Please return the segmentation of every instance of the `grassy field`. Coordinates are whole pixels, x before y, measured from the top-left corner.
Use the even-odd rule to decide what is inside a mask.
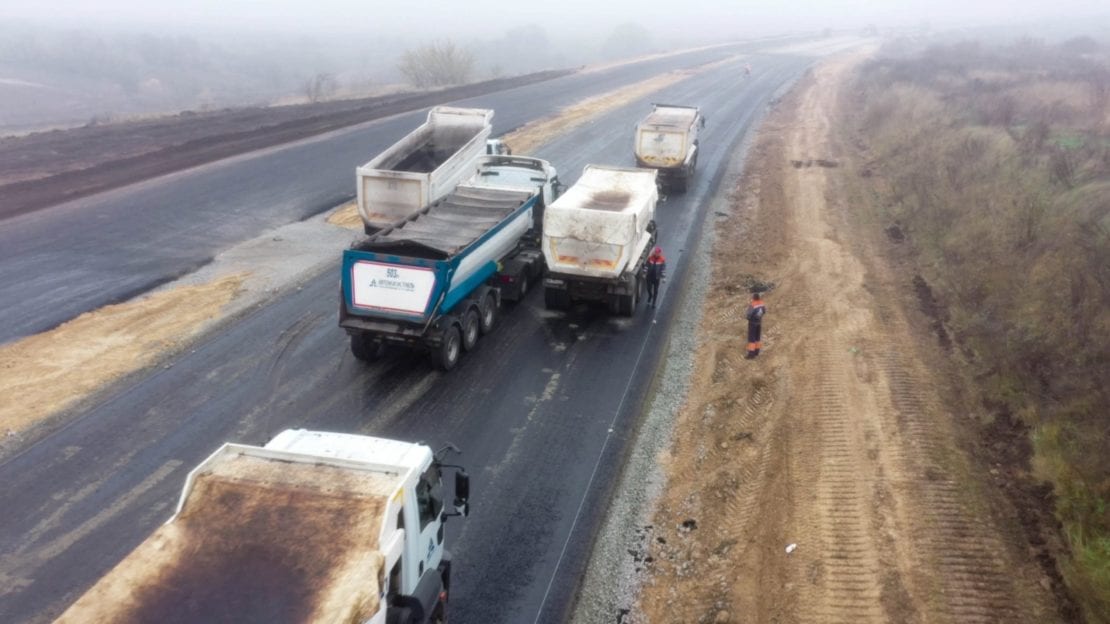
[[[993,419],[1017,419],[1027,427],[1034,451],[1024,478],[1051,483],[1064,547],[1057,558],[1070,592],[1089,621],[1110,621],[1110,238],[1110,44],[1084,38],[1051,45],[1027,39],[1003,48],[968,43],[925,49],[891,45],[861,70],[854,91],[861,144],[872,161],[867,172],[876,182],[878,205],[893,237],[909,245],[923,279],[938,303],[942,340],[950,338],[953,354],[965,360],[978,379],[984,405]]]

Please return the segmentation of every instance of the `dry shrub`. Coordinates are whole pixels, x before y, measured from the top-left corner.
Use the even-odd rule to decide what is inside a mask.
[[[1090,41],[1074,41],[1058,47],[1027,39],[1004,49],[969,44],[930,48],[919,55],[901,51],[866,65],[858,80],[860,128],[887,189],[884,205],[889,219],[901,223],[939,299],[948,304],[949,323],[982,379],[985,402],[1024,419],[1034,430],[1037,469],[1056,486],[1057,508],[1073,557],[1062,564],[1071,587],[1092,620],[1110,619],[1110,158],[1106,103],[1110,98],[1110,59],[1092,54]]]

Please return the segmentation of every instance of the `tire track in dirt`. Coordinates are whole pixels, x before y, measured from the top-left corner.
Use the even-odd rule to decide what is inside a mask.
[[[917,502],[920,513],[906,517],[910,534],[923,536],[913,542],[915,558],[925,562],[935,571],[936,588],[939,592],[938,611],[952,622],[1010,622],[1023,620],[1013,600],[1016,589],[1011,581],[1007,564],[996,554],[1004,551],[1004,546],[987,524],[980,519],[970,505],[968,488],[958,478],[961,460],[944,440],[948,432],[938,425],[944,416],[930,398],[936,396],[934,384],[913,369],[917,366],[895,348],[877,355],[885,380],[891,408],[887,415],[914,443],[902,446],[901,460],[905,473],[919,477],[908,484],[908,497]]]
[[[801,621],[841,622],[881,622],[886,620],[879,601],[880,589],[878,549],[870,529],[871,517],[867,486],[875,479],[864,450],[862,424],[857,418],[846,389],[847,368],[843,361],[841,345],[823,340],[810,350],[810,358],[818,373],[801,400],[803,430],[799,434],[796,476],[812,485],[811,495],[798,498],[801,507],[794,516],[803,521],[796,531],[806,552],[817,553],[808,562],[804,573],[808,582],[802,584],[799,614]]]

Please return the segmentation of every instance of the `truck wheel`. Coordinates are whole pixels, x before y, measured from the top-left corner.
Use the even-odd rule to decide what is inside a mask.
[[[460,356],[461,344],[461,335],[458,325],[451,325],[444,332],[440,345],[433,353],[433,359],[436,366],[444,371],[450,371],[458,362]]]
[[[520,273],[519,284],[518,302],[523,300],[530,287],[528,271],[528,267],[524,267]]]
[[[681,175],[675,177],[672,187],[674,191],[679,192],[685,193],[687,189],[687,177],[688,173],[684,171]]]
[[[470,351],[475,347],[480,335],[480,327],[481,325],[480,316],[476,307],[471,307],[464,315],[462,323],[462,348],[466,351]]]
[[[498,312],[498,306],[496,297],[494,293],[490,292],[484,298],[481,308],[481,331],[483,335],[488,334],[493,330],[497,320]]]
[[[623,316],[630,317],[634,316],[639,298],[639,294],[642,283],[638,276],[633,278],[632,292],[628,295],[622,295],[618,297],[619,314]]]
[[[360,333],[350,336],[350,349],[355,358],[364,362],[372,362],[377,360],[381,355],[383,348],[380,342],[374,340],[370,334]]]
[[[545,308],[551,310],[565,310],[570,307],[569,293],[565,290],[554,288],[545,288]]]

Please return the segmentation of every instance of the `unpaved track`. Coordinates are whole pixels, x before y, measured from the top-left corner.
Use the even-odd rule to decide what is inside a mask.
[[[884,261],[879,228],[851,209],[865,198],[855,183],[859,178],[835,121],[839,90],[857,57],[845,57],[819,67],[778,109],[766,124],[728,222],[719,228],[713,283],[704,318],[698,366],[671,455],[665,459],[671,476],[655,517],[649,569],[635,621],[672,622],[1046,622],[1057,618],[1044,579],[1030,559],[1000,495],[983,485],[982,470],[961,448],[960,408],[926,330],[919,331],[906,280]],[[755,362],[744,361],[744,308],[751,280],[774,282],[765,329],[765,353]]]

